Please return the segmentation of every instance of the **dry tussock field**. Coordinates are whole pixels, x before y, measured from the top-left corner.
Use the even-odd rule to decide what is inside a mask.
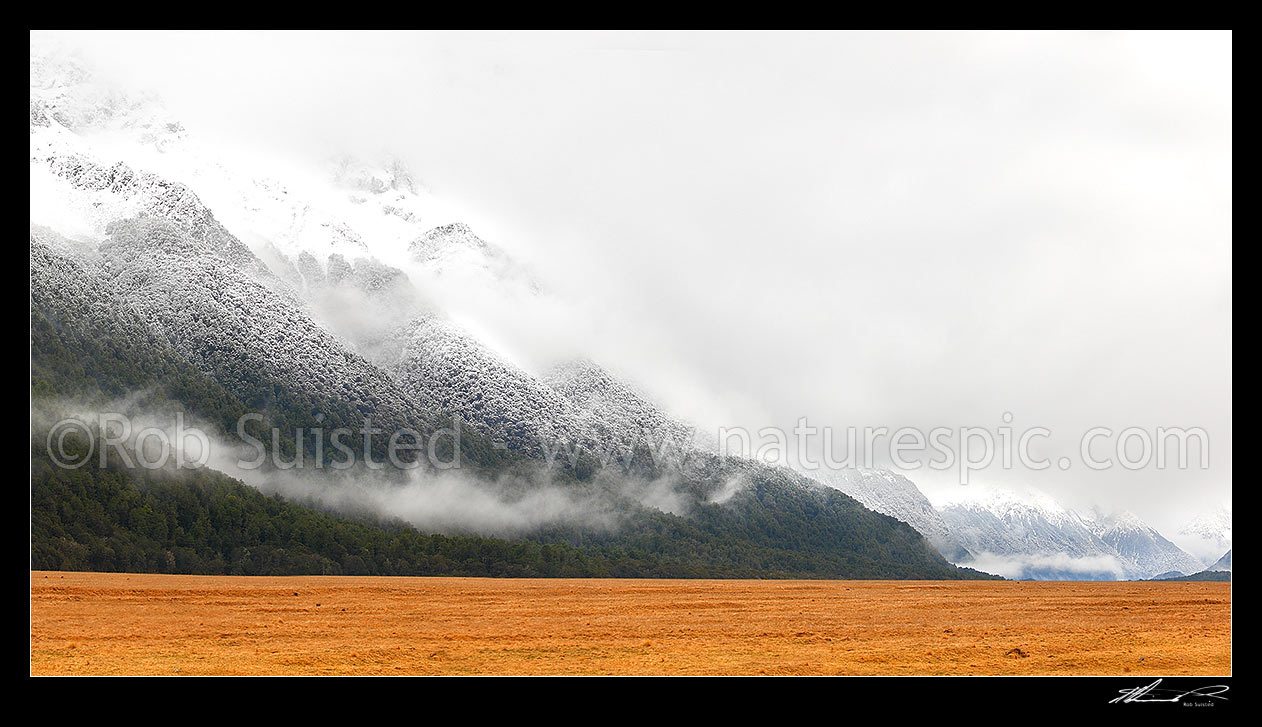
[[[480,579],[355,577],[237,577],[35,572],[31,573],[31,671],[35,674],[1124,674],[1230,674],[1230,583],[1107,583]]]

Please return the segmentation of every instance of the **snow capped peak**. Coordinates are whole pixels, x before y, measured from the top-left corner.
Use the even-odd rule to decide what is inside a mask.
[[[304,252],[325,268],[331,254],[399,261],[406,259],[406,246],[434,223],[428,217],[442,218],[443,206],[432,198],[404,161],[385,153],[377,161],[337,155],[323,164],[260,157],[213,146],[189,131],[170,114],[157,95],[125,87],[99,75],[80,58],[65,52],[55,40],[32,38],[30,101],[32,185],[39,185],[42,201],[67,195],[45,181],[37,163],[77,155],[105,168],[119,163],[197,189],[201,200],[235,235],[264,257],[284,257],[292,266]],[[101,233],[91,209],[86,210],[87,220],[75,225],[74,233]],[[54,205],[35,222],[54,225],[64,210]],[[131,211],[108,203],[108,218],[125,217]]]
[[[1094,533],[1078,515],[1037,490],[1024,489],[1020,491],[970,486],[966,496],[941,509],[942,517],[970,556],[961,562],[985,571],[1015,578],[1038,579],[1113,579],[1131,577],[1128,566],[1115,550]]]
[[[179,143],[185,136],[184,127],[171,116],[156,94],[126,88],[103,77],[93,70],[78,56],[69,52],[56,41],[45,38],[32,38],[30,57],[31,126],[48,126],[50,121],[76,134],[123,135],[133,142],[163,151]]]
[[[1187,575],[1200,571],[1202,563],[1167,539],[1132,512],[1121,510],[1106,515],[1097,510],[1094,518],[1088,521],[1093,533],[1114,548],[1134,572],[1144,577],[1175,571]]]
[[[1126,510],[1106,511],[1097,507],[1083,516],[1033,487],[1008,489],[970,486],[942,509],[942,515],[962,544],[973,556],[972,563],[979,568],[1011,577],[1032,578],[1146,578],[1173,571],[1188,574],[1200,571],[1200,562],[1161,535],[1136,514]]]
[[[104,80],[81,59],[59,49],[57,41],[33,42],[31,60],[31,222],[51,227],[70,238],[101,240],[111,220],[161,212],[153,208],[178,204],[212,216],[299,294],[310,297],[329,280],[345,277],[346,269],[390,267],[405,274],[426,297],[461,319],[484,316],[496,321],[516,314],[522,301],[538,297],[543,291],[532,272],[460,221],[454,207],[432,195],[406,161],[388,152],[355,157],[342,152],[314,161],[215,144],[171,118],[158,97]],[[112,178],[141,179],[144,193],[109,182]]]
[[[1074,512],[1063,506],[1054,498],[1046,493],[1031,487],[1002,488],[982,485],[969,485],[951,489],[951,494],[938,503],[941,507],[990,513],[1003,519],[1044,518],[1052,522],[1068,522],[1081,523],[1082,519]]]
[[[53,37],[41,34],[31,34],[30,38],[29,55],[30,84],[32,88],[49,88],[60,85],[68,85],[85,82],[91,78],[93,74],[79,55],[70,51],[61,41]]]

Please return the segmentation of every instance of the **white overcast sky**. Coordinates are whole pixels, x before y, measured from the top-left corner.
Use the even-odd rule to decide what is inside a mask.
[[[659,34],[96,33],[73,36],[92,60],[162,94],[174,113],[203,134],[298,156],[333,147],[365,152],[389,149],[406,158],[434,193],[467,209],[478,232],[533,265],[574,303],[572,321],[550,321],[548,328],[568,330],[598,359],[629,373],[677,411],[704,423],[790,426],[802,415],[823,426],[998,426],[1009,411],[1016,427],[1048,426],[1059,444],[1047,455],[1075,454],[1080,433],[1093,426],[1200,426],[1211,432],[1211,469],[1173,472],[987,472],[979,481],[1036,485],[1076,505],[1089,501],[1126,506],[1166,529],[1231,496],[1232,38],[1230,34],[681,33]],[[931,491],[952,479],[923,471],[909,475]]]

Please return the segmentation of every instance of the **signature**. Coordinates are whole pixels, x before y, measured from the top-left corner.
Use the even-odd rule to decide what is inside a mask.
[[[1113,699],[1108,703],[1142,703],[1146,702],[1163,703],[1178,703],[1188,697],[1207,697],[1213,699],[1227,699],[1223,694],[1228,691],[1229,687],[1225,685],[1215,685],[1202,687],[1184,692],[1172,689],[1158,689],[1163,679],[1159,679],[1146,686],[1120,690],[1120,696]]]

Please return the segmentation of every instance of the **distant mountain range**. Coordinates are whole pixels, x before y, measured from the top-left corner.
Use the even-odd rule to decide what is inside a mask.
[[[1078,514],[1038,491],[970,487],[967,497],[935,508],[915,484],[903,476],[884,470],[844,470],[813,474],[818,479],[845,492],[868,507],[911,524],[953,562],[1011,578],[1041,580],[1153,579],[1159,576],[1183,576],[1205,571],[1205,565],[1130,512]]]

